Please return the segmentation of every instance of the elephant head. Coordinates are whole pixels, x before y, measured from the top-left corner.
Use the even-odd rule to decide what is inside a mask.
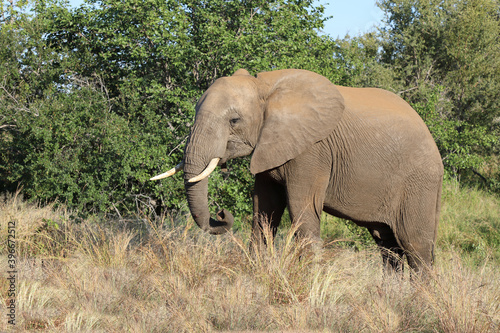
[[[240,69],[234,75],[216,80],[202,96],[196,106],[196,116],[186,148],[183,162],[168,172],[152,178],[154,180],[167,177],[183,169],[188,202],[191,213],[197,224],[204,230],[214,234],[223,233],[232,227],[234,219],[228,211],[222,210],[217,215],[217,220],[210,217],[208,206],[208,176],[215,168],[230,159],[252,154],[250,169],[254,175],[280,166],[299,155],[316,142],[326,138],[335,128],[342,117],[344,109],[343,97],[332,83],[323,76],[304,70],[282,70],[260,73],[255,77],[250,75],[246,70]]]

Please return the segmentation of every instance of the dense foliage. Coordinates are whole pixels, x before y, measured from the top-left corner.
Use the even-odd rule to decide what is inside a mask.
[[[217,77],[232,74],[237,68],[246,68],[252,73],[282,68],[301,68],[318,72],[338,84],[382,87],[400,94],[419,111],[433,132],[450,175],[481,184],[497,192],[500,188],[500,173],[498,160],[500,123],[499,98],[500,91],[499,0],[446,1],[386,0],[378,2],[386,14],[386,20],[380,31],[336,41],[320,32],[326,19],[323,7],[310,0],[247,1],[135,0],[88,0],[79,8],[70,8],[65,1],[3,1],[0,30],[0,191],[13,191],[21,186],[26,196],[43,201],[57,200],[85,212],[117,212],[121,214],[147,209],[158,212],[161,208],[173,214],[186,212],[182,177],[177,176],[163,182],[149,182],[150,177],[174,165],[182,159],[183,147],[194,116],[194,103]],[[213,206],[230,207],[239,217],[249,213],[252,181],[245,159],[230,162],[229,173],[218,172],[212,177],[210,193]]]
[[[424,1],[416,0],[381,0],[378,5],[384,10],[386,17],[386,24],[381,30],[381,62],[393,69],[393,87],[421,113],[434,135],[442,154],[446,167],[456,175],[467,177],[474,173],[479,176],[485,161],[485,157],[498,156],[500,125],[500,2],[496,0],[445,1],[441,0]],[[496,167],[497,179],[493,180],[491,172],[487,177],[480,176],[488,185],[499,189],[498,176],[498,159],[489,167]]]

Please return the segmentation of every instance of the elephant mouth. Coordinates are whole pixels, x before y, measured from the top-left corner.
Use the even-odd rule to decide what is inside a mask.
[[[224,172],[227,172],[228,170],[226,161],[222,161],[221,159],[221,162],[219,162],[220,169]]]

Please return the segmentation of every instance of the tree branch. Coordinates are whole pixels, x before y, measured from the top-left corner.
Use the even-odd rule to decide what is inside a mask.
[[[406,90],[397,92],[398,95],[403,93],[411,91],[420,88],[417,86],[415,87],[414,87],[407,89]]]

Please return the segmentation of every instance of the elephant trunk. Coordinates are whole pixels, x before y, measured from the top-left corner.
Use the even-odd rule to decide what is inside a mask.
[[[201,229],[210,233],[211,234],[222,234],[231,229],[234,222],[234,218],[230,212],[224,209],[223,209],[217,213],[217,219],[211,218],[208,207],[208,178],[203,179],[203,180],[193,183],[186,182],[185,185],[187,198],[190,211],[196,223]]]
[[[208,117],[199,117],[195,122],[188,142],[186,146],[184,160],[184,169],[185,187],[189,208],[194,220],[201,229],[212,234],[221,234],[230,230],[234,222],[234,218],[230,212],[224,209],[217,213],[217,219],[211,218],[208,206],[208,179],[206,174],[204,177],[199,177],[210,164],[215,161],[215,166],[218,160],[213,159],[223,157],[225,152],[227,139],[228,134],[226,130],[217,126],[218,121],[209,115]]]

